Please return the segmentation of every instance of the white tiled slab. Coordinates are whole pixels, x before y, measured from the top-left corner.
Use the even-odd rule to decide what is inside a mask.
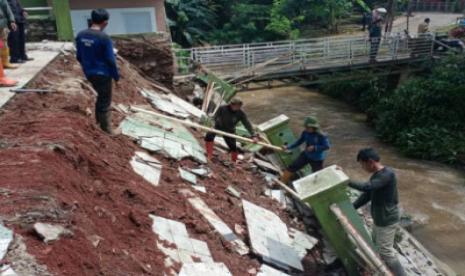
[[[290,275],[278,270],[266,265],[262,265],[260,269],[260,270],[256,276],[290,276]]]
[[[273,213],[246,200],[242,200],[246,220],[252,249],[255,253],[261,256],[264,260],[272,263],[284,268],[291,267],[303,271],[303,267],[298,253],[292,246],[292,241],[289,236],[287,227],[276,214]]]
[[[158,186],[160,178],[162,167],[161,163],[156,159],[152,157],[148,154],[144,152],[136,152],[130,163],[134,171],[141,176],[150,183],[155,186]]]
[[[203,200],[197,197],[193,197],[188,199],[189,203],[199,212],[203,215],[203,216],[209,223],[224,239],[232,244],[236,252],[241,255],[245,255],[249,253],[249,249],[242,240],[238,238],[230,228],[207,206]]]
[[[150,218],[153,220],[152,229],[159,237],[160,241],[165,241],[176,246],[176,249],[171,246],[167,246],[162,242],[157,242],[157,246],[167,257],[164,264],[171,265],[175,262],[186,264],[200,261],[204,263],[213,263],[213,260],[207,244],[202,241],[189,238],[187,230],[184,224],[176,221],[166,219],[161,217],[150,215]]]
[[[193,264],[184,264],[179,274],[179,276],[232,276],[232,275],[227,267],[222,263],[213,263],[209,264],[201,263],[195,263]]]
[[[317,239],[303,232],[293,228],[289,228],[289,235],[291,239],[291,245],[297,252],[300,258],[303,259],[307,254],[307,250],[311,250],[318,243]]]
[[[2,260],[5,256],[8,250],[9,245],[10,245],[13,240],[13,232],[9,229],[5,227],[1,222],[0,224],[0,260]]]

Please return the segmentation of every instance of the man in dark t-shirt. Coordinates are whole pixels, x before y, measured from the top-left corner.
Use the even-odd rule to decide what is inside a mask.
[[[215,129],[225,132],[229,133],[234,134],[238,123],[242,122],[242,123],[252,136],[254,142],[258,142],[258,137],[255,133],[253,127],[244,111],[242,109],[243,102],[239,98],[235,98],[227,105],[221,106],[218,110],[214,117]],[[237,162],[238,156],[238,150],[236,144],[236,139],[228,137],[223,137],[230,150],[231,156],[231,160],[233,164]],[[213,154],[214,142],[216,134],[212,132],[208,132],[205,138],[207,156],[210,161]]]
[[[401,276],[406,275],[397,257],[397,252],[394,248],[394,243],[395,235],[399,226],[400,217],[398,204],[399,202],[398,196],[396,175],[392,169],[381,164],[379,156],[375,150],[370,148],[363,149],[358,153],[357,160],[365,171],[373,174],[367,183],[362,183],[351,181],[348,186],[364,193],[354,202],[354,208],[359,208],[371,201],[371,214],[374,222],[372,235],[373,241],[377,247],[382,258],[395,276]]]
[[[92,23],[90,28],[79,33],[76,39],[77,58],[82,67],[86,77],[91,83],[98,95],[95,110],[97,122],[105,132],[112,134],[111,123],[111,111],[110,111],[112,96],[112,79],[117,82],[120,78],[118,70],[112,42],[109,36],[103,32],[109,21],[109,15],[107,11],[103,9],[98,9],[91,12]]]

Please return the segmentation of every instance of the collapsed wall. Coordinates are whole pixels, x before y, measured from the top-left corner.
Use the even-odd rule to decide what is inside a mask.
[[[0,118],[0,192],[1,196],[0,213],[3,223],[25,242],[28,252],[53,275],[165,275],[179,272],[182,266],[179,262],[167,263],[167,251],[175,247],[153,231],[153,216],[184,223],[189,237],[206,243],[215,262],[224,263],[233,275],[256,275],[262,263],[261,258],[252,253],[241,255],[234,248],[234,244],[219,233],[191,203],[190,199],[201,199],[223,221],[246,246],[251,247],[241,198],[271,211],[290,227],[303,230],[303,224],[279,203],[265,196],[266,181],[256,167],[246,162],[233,169],[217,162],[208,165],[210,175],[201,180],[207,192],[203,193],[191,189],[187,197],[185,191],[191,187],[179,174],[179,168],[191,168],[199,166],[200,162],[187,158],[176,160],[159,153],[151,155],[162,165],[161,175],[157,186],[152,185],[147,179],[136,173],[130,163],[137,151],[143,151],[134,141],[123,135],[111,137],[102,132],[97,126],[92,112],[95,100],[94,92],[83,79],[80,67],[72,55],[67,54],[62,56],[42,72],[29,88],[52,89],[55,93],[17,95],[2,111]],[[113,125],[118,125],[129,115],[123,111],[125,106],[136,105],[150,109],[149,102],[140,93],[141,89],[153,90],[153,85],[143,77],[127,62],[119,60],[122,78],[114,92]],[[58,240],[45,243],[36,228],[38,222],[62,226],[67,233]],[[322,271],[319,248],[315,246],[303,260],[304,271],[298,274],[315,275]],[[21,258],[9,252],[6,259],[15,270],[21,271]],[[169,82],[169,76],[156,73],[151,76],[163,83]],[[225,191],[230,186],[241,192],[239,198]],[[34,275],[45,275],[40,266]],[[163,71],[163,63],[157,63],[157,70]],[[201,134],[191,130],[200,141]],[[220,154],[220,159],[227,159],[226,154]]]

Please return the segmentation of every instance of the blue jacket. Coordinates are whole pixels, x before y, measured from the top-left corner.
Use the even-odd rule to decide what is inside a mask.
[[[77,58],[80,63],[87,78],[97,75],[110,77],[117,81],[120,79],[112,42],[109,36],[103,32],[91,29],[87,29],[79,33],[76,39]]]
[[[300,138],[294,143],[287,148],[291,150],[298,147],[305,142],[306,144],[305,154],[310,160],[319,161],[324,160],[326,156],[325,151],[329,150],[330,144],[328,137],[320,133],[312,133],[305,131],[303,131]],[[307,147],[314,146],[316,150],[312,151],[307,151]]]

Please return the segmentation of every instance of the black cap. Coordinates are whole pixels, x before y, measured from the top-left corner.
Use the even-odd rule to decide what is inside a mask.
[[[100,24],[104,22],[109,20],[110,16],[107,10],[103,9],[96,9],[92,11],[91,16],[92,22],[96,24]]]
[[[426,18],[424,21],[427,23],[431,22],[430,21],[430,18]]]

